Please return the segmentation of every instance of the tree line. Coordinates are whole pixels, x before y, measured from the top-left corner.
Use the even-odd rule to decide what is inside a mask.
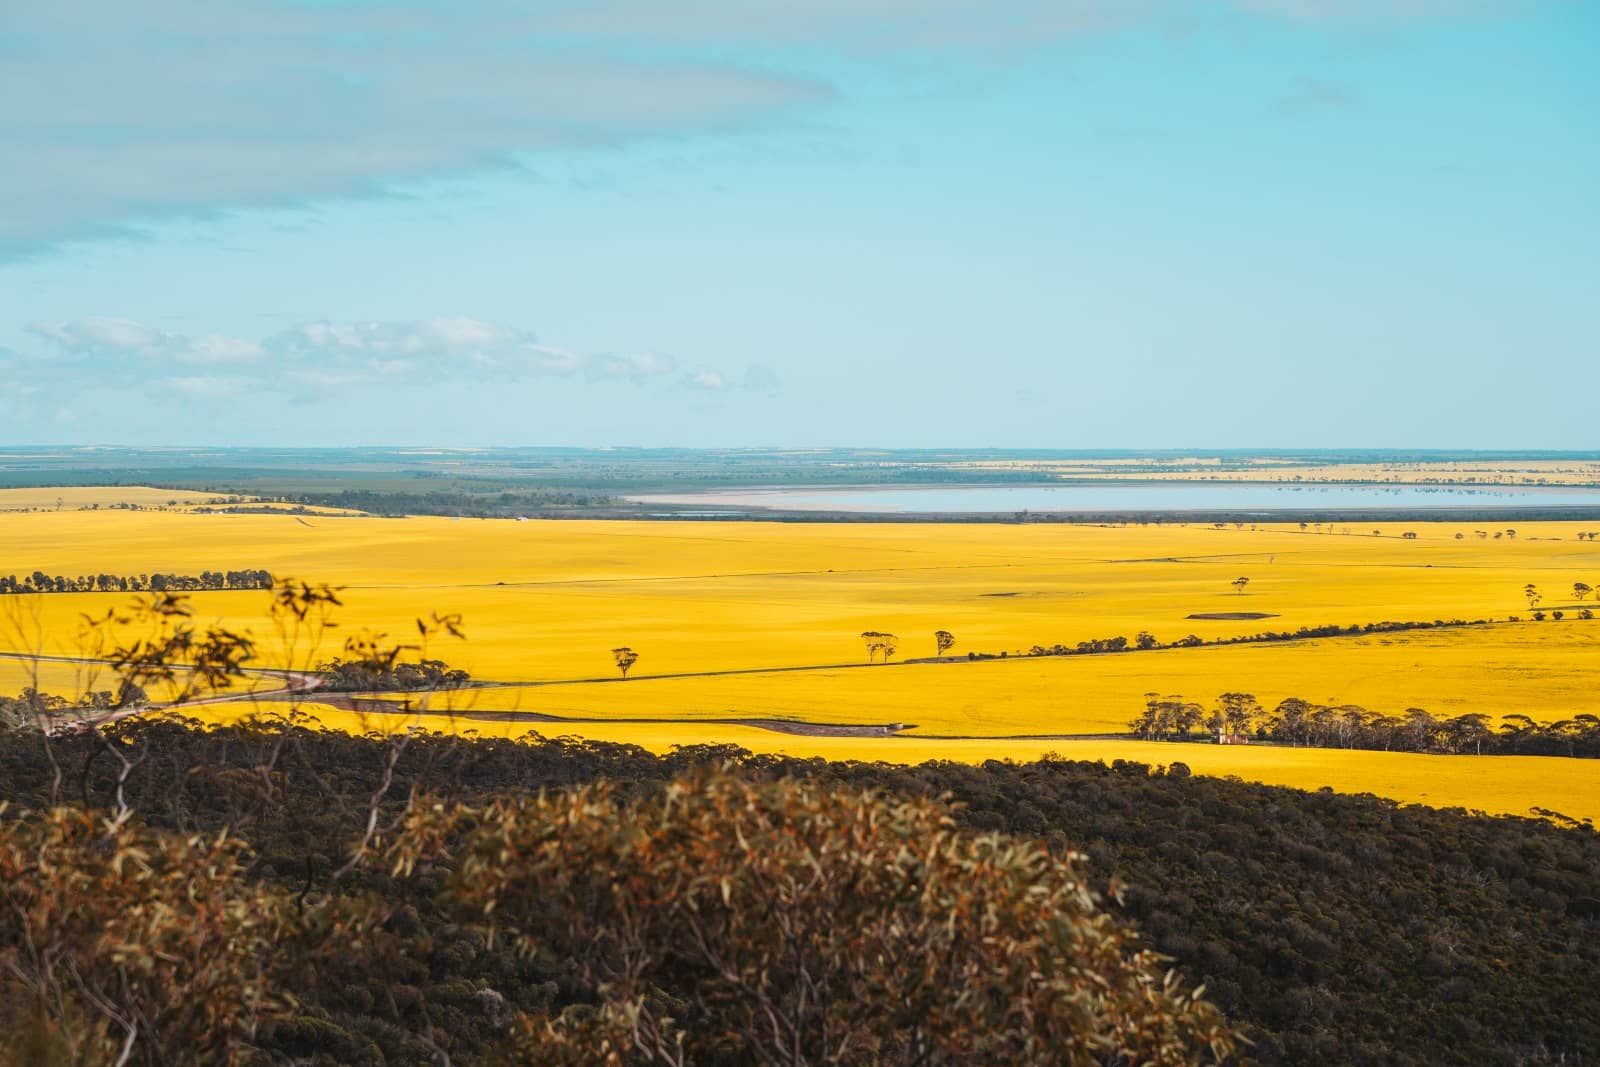
[[[488,489],[477,492],[457,490],[435,490],[424,492],[346,489],[338,492],[312,492],[269,498],[279,502],[314,507],[325,507],[357,511],[380,516],[435,515],[476,518],[511,518],[531,514],[557,514],[592,508],[613,508],[625,503],[603,492],[568,491],[545,489],[494,492]]]
[[[1554,722],[1539,722],[1523,714],[1505,715],[1497,730],[1487,715],[1475,712],[1440,719],[1423,708],[1409,708],[1397,715],[1373,711],[1356,704],[1325,705],[1290,696],[1268,711],[1253,694],[1242,692],[1221,693],[1210,709],[1181,697],[1147,693],[1143,712],[1128,724],[1134,735],[1143,740],[1183,742],[1211,737],[1229,743],[1256,741],[1308,747],[1359,749],[1446,754],[1600,757],[1600,715],[1581,714]]]
[[[149,702],[144,688],[122,678],[115,690],[108,689],[85,692],[74,701],[59,695],[42,692],[34,687],[25,687],[16,698],[0,695],[0,728],[25,729],[68,716],[74,711],[103,712],[143,706]]]
[[[49,575],[37,570],[20,578],[14,574],[0,576],[0,594],[115,592],[181,592],[227,590],[270,590],[274,584],[273,574],[263,568],[221,571],[203,571],[197,576],[156,572],[127,575],[100,574],[73,576]]]
[[[1125,635],[1090,639],[1071,645],[1059,643],[1048,646],[1036,644],[1021,654],[1029,657],[1082,655],[1248,643],[1260,643],[1431,629],[1490,625],[1494,619],[1456,620],[1386,621],[1347,625],[1333,624],[1300,627],[1294,630],[1266,631],[1250,635],[1221,636],[1209,640],[1193,634],[1164,643],[1147,631],[1140,631],[1131,641]],[[1011,657],[1009,652],[993,653],[969,651],[966,657],[972,661]]]

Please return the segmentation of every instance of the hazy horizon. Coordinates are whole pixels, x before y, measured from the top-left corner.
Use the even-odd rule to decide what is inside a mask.
[[[568,3],[160,0],[136,6],[69,0],[10,16],[0,38],[0,128],[12,150],[0,188],[0,446],[403,447],[831,447],[1120,451],[1293,450],[1584,451],[1600,379],[1600,65],[1600,7],[1566,0],[1270,0],[742,4],[705,0],[671,10],[631,0]]]

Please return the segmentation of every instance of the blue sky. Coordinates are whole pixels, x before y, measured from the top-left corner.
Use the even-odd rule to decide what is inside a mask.
[[[1600,5],[1574,0],[744,0],[392,3],[61,0],[0,22],[0,442],[19,444],[853,445],[1090,448],[1277,447],[1593,448],[1600,340]]]

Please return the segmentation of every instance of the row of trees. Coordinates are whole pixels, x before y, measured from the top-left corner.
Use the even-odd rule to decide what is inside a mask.
[[[1409,708],[1399,715],[1375,712],[1356,704],[1325,705],[1290,696],[1268,712],[1250,692],[1225,692],[1209,708],[1181,697],[1147,693],[1144,711],[1128,725],[1135,735],[1144,740],[1185,741],[1208,735],[1226,744],[1253,740],[1297,746],[1454,754],[1502,754],[1600,757],[1600,716],[1581,714],[1555,722],[1538,722],[1523,714],[1504,716],[1497,731],[1486,714],[1472,713],[1441,719],[1422,708]]]
[[[1259,643],[1455,627],[1486,625],[1494,620],[1439,619],[1430,621],[1380,622],[1347,625],[1331,624],[1301,627],[1291,631],[1265,631],[1254,634],[1219,637],[1209,640],[1193,634],[1164,643],[1147,631],[1141,631],[1130,641],[1125,635],[1091,639],[1072,644],[1032,645],[1024,654],[1031,657],[1097,654],[1247,643]],[[1009,652],[989,653],[973,651],[966,654],[970,660],[1009,658]]]
[[[112,592],[175,592],[271,589],[274,583],[272,574],[262,568],[220,571],[202,571],[199,576],[162,573],[127,575],[106,574],[71,576],[50,576],[39,570],[20,578],[16,574],[0,576],[0,594]]]
[[[869,663],[874,662],[875,658],[886,663],[897,653],[900,639],[892,633],[868,630],[860,635],[867,649]],[[941,629],[934,632],[935,654],[942,657],[957,643],[954,634],[949,631]]]
[[[148,703],[147,694],[143,688],[125,679],[120,681],[116,690],[98,690],[85,693],[74,702],[62,696],[42,692],[33,687],[24,688],[17,697],[0,696],[0,728],[32,728],[43,722],[63,717],[76,710],[101,712],[142,706]]]

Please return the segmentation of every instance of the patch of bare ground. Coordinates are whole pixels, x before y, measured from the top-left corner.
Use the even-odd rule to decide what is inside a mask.
[[[311,699],[317,704],[367,714],[403,714],[472,721],[539,724],[665,724],[680,723],[688,725],[712,724],[741,726],[800,736],[829,737],[888,737],[913,728],[916,724],[898,723],[876,724],[848,724],[814,723],[772,718],[728,718],[688,719],[672,717],[629,718],[562,716],[530,711],[479,709],[457,709],[430,706],[421,698],[399,698],[320,693]],[[260,696],[263,702],[305,702],[304,695],[278,691]]]

